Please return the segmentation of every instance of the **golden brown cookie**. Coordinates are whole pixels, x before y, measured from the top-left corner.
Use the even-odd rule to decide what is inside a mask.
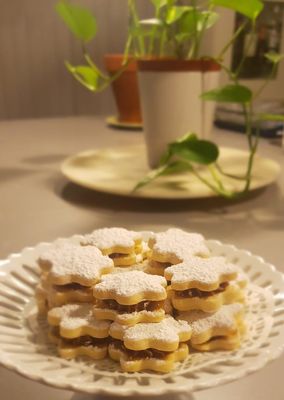
[[[97,320],[93,315],[93,304],[68,304],[63,306],[51,309],[48,313],[48,322],[50,326],[59,326],[59,333],[61,337],[71,339],[87,335],[96,338],[103,338],[108,337],[109,333],[110,322],[108,321]]]
[[[128,327],[124,325],[121,325],[115,322],[111,324],[109,332],[110,336],[114,338],[122,341],[127,349],[138,351],[151,348],[162,351],[167,351],[169,352],[177,350],[180,342],[185,342],[189,340],[191,336],[191,328],[186,321],[177,321],[171,316],[167,315],[161,322],[155,323],[141,323]]]
[[[167,285],[165,278],[159,276],[149,275],[141,271],[128,271],[116,274],[107,275],[102,278],[101,282],[94,286],[94,296],[96,299],[96,304],[94,308],[94,315],[99,319],[107,319],[114,320],[122,324],[132,325],[141,322],[158,322],[163,318],[165,313],[164,308],[164,301],[167,297],[166,287]]]
[[[50,283],[57,285],[64,285],[72,283],[77,283],[83,286],[87,286],[89,287],[98,282],[102,274],[110,273],[113,269],[113,262],[109,257],[102,255],[101,251],[95,247],[89,246],[84,247],[66,243],[54,246],[42,253],[37,261],[42,270],[48,272],[48,279]]]
[[[190,256],[195,256],[206,257],[210,256],[210,252],[202,235],[195,233],[189,233],[180,229],[172,228],[164,232],[158,233],[149,239],[149,246],[152,250],[151,259],[161,263],[177,264],[183,261]]]
[[[144,351],[133,351],[125,348],[123,342],[115,341],[109,345],[108,351],[111,358],[116,361],[120,362],[121,367],[124,372],[137,372],[145,370],[150,370],[158,372],[165,373],[170,372],[174,367],[176,362],[184,360],[188,355],[188,346],[182,342],[179,346],[175,351],[169,352],[165,352],[159,351],[152,349],[148,349]]]

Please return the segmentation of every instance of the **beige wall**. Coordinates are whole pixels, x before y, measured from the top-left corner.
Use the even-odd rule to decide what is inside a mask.
[[[41,117],[46,116],[89,114],[99,114],[112,112],[114,108],[113,101],[110,89],[101,94],[92,94],[80,86],[68,73],[65,69],[63,62],[66,58],[75,63],[80,61],[81,57],[79,45],[72,37],[55,13],[54,8],[55,0],[12,0],[8,1],[0,0],[0,119],[11,118]],[[88,6],[93,9],[97,17],[99,28],[99,33],[92,49],[95,59],[101,63],[104,52],[122,52],[127,28],[127,0],[76,0],[74,1]],[[140,5],[142,9],[146,8],[145,0],[140,0]]]

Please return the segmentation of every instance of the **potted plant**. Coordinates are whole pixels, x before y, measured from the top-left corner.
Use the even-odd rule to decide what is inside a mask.
[[[81,44],[84,62],[80,65],[73,65],[68,61],[65,62],[67,68],[74,78],[81,83],[84,87],[93,92],[101,92],[111,84],[118,112],[117,121],[119,123],[131,126],[131,124],[141,124],[141,113],[137,77],[137,65],[135,57],[128,57],[127,53],[128,43],[126,45],[125,54],[106,54],[104,58],[104,64],[107,71],[107,74],[98,67],[93,60],[87,48],[88,44],[96,37],[97,29],[97,22],[95,16],[87,8],[76,5],[64,0],[60,0],[55,7],[57,13],[76,38]]]
[[[237,103],[242,106],[246,124],[246,134],[249,151],[245,175],[231,175],[222,169],[218,163],[219,149],[214,143],[207,140],[199,139],[195,133],[189,133],[168,144],[160,158],[157,168],[153,170],[137,184],[134,190],[138,190],[158,177],[164,175],[184,171],[189,171],[211,189],[214,193],[230,199],[238,198],[247,194],[251,185],[254,159],[257,151],[259,138],[259,123],[264,120],[284,121],[284,115],[264,114],[254,115],[254,104],[266,86],[274,76],[278,64],[284,58],[284,54],[270,53],[265,54],[271,65],[271,73],[254,93],[247,87],[241,84],[239,78],[246,56],[249,51],[255,37],[256,21],[263,8],[263,2],[259,0],[210,0],[209,4],[212,11],[216,5],[229,8],[244,15],[247,19],[236,31],[225,46],[216,57],[209,59],[215,62],[226,72],[229,83],[222,87],[200,93],[200,98],[205,102]],[[236,69],[232,70],[222,62],[225,53],[247,26],[250,27],[249,40],[246,44],[245,50]],[[233,180],[243,181],[243,189],[235,191],[225,185],[222,177],[228,177]],[[208,167],[212,179],[205,178],[201,171]],[[162,2],[156,1],[159,6],[166,7]],[[144,60],[139,64],[143,72]],[[200,47],[193,44],[194,49]],[[143,107],[148,105],[142,101]]]
[[[218,14],[208,5],[199,7],[198,2],[189,0],[181,2],[174,0],[152,0],[155,10],[154,19],[138,21],[136,31],[144,39],[145,43],[147,57],[141,57],[138,61],[138,70],[145,136],[148,154],[148,160],[150,167],[156,167],[167,145],[184,134],[188,130],[198,133],[199,138],[209,138],[214,116],[214,104],[205,103],[200,97],[202,93],[218,86],[220,65],[211,59],[205,59],[200,52],[202,42],[205,32],[214,25],[218,18]],[[144,34],[147,27],[150,38]]]
[[[257,126],[254,133],[253,121],[254,115],[254,103],[271,77],[284,55],[272,53],[265,54],[271,65],[271,75],[255,93],[245,86],[240,84],[239,77],[246,55],[251,45],[250,39],[235,71],[224,65],[223,58],[227,51],[244,29],[250,27],[251,42],[255,36],[256,21],[263,8],[263,2],[259,0],[208,0],[202,3],[197,0],[149,0],[153,4],[154,18],[140,21],[136,8],[136,0],[128,0],[130,20],[127,42],[121,68],[111,76],[107,76],[95,65],[85,47],[86,43],[95,35],[96,27],[88,12],[84,9],[73,6],[62,0],[56,8],[59,13],[74,34],[82,41],[85,64],[77,66],[66,63],[67,67],[76,79],[92,91],[101,91],[122,74],[133,60],[137,59],[141,99],[149,163],[153,170],[137,184],[133,190],[137,190],[162,175],[183,171],[189,171],[216,193],[227,198],[234,198],[245,195],[250,189],[253,164],[258,145],[259,130]],[[218,162],[219,148],[208,139],[213,117],[215,102],[228,102],[240,104],[244,112],[249,153],[245,175],[239,176],[231,175],[222,170]],[[246,21],[237,29],[217,56],[208,57],[200,52],[202,40],[207,31],[214,25],[218,18],[217,7],[227,7],[246,16]],[[222,180],[223,175],[243,182],[243,190],[235,191],[225,186]],[[229,84],[218,88],[218,78],[220,67],[227,73]],[[257,115],[257,120],[284,120],[283,115]],[[200,166],[208,168],[211,175],[211,180],[204,177],[200,171]]]

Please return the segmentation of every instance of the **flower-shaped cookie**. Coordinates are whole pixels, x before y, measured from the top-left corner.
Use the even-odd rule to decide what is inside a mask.
[[[164,277],[146,274],[142,271],[127,271],[127,272],[102,276],[101,282],[94,286],[94,294],[95,298],[104,300],[105,299],[112,299],[123,305],[129,305],[136,304],[145,300],[158,301],[166,299],[167,295],[166,290],[167,283]]]
[[[89,245],[94,246],[100,249],[102,253],[107,255],[115,253],[122,254],[126,254],[135,253],[135,248],[140,245],[142,241],[142,237],[141,233],[129,230],[122,228],[114,227],[112,228],[104,228],[93,231],[91,234],[85,236],[81,243],[83,245]]]
[[[196,288],[200,290],[209,291],[215,290],[219,287],[221,283],[235,279],[237,277],[238,267],[229,263],[222,257],[213,257],[205,259],[197,257],[188,257],[185,261],[179,264],[169,267],[165,269],[165,276],[168,281],[171,281],[171,286],[173,290],[185,290],[193,288]]]
[[[110,321],[100,321],[95,319],[92,312],[93,308],[93,304],[68,304],[63,306],[51,309],[48,313],[48,323],[52,326],[59,326],[60,336],[66,338],[71,339],[76,338],[87,335],[97,338],[104,338],[108,336],[109,334]]]
[[[174,351],[178,349],[180,342],[185,342],[189,340],[191,336],[191,326],[185,321],[178,321],[170,316],[166,316],[161,322],[155,323],[143,323],[128,327],[121,325],[115,322],[111,324],[110,330],[109,332],[112,337],[123,341],[126,348],[137,351],[151,348],[163,351]]]
[[[180,313],[178,317],[179,320],[183,320],[188,322],[192,329],[191,344],[199,344],[204,343],[217,336],[230,336],[236,334],[238,331],[239,326],[243,318],[243,306],[238,303],[235,304],[223,305],[216,313],[206,313],[202,311],[193,311],[185,313]]]
[[[188,347],[185,343],[181,343],[178,348],[178,349],[172,352],[168,352],[161,354],[163,352],[157,351],[153,351],[153,349],[139,352],[134,351],[126,350],[115,343],[110,343],[108,350],[109,354],[112,359],[120,362],[121,367],[124,372],[138,372],[144,370],[151,370],[166,373],[171,371],[174,367],[175,362],[184,360],[188,355]]]
[[[197,256],[206,257],[210,255],[209,249],[207,247],[205,243],[204,237],[200,234],[194,233],[189,233],[180,229],[172,228],[164,232],[158,233],[153,236],[149,241],[149,245],[152,250],[152,259],[159,262],[163,263],[167,263],[176,264],[181,262],[190,256]]]
[[[176,310],[183,311],[200,310],[209,313],[215,312],[221,308],[225,304],[230,304],[238,302],[243,302],[244,298],[244,294],[242,289],[240,287],[235,281],[231,281],[225,288],[223,291],[215,291],[218,293],[207,291],[209,292],[202,292],[202,297],[197,296],[189,297],[179,296],[185,292],[179,291],[174,291],[169,289],[170,293],[171,301],[173,306]]]
[[[48,278],[51,283],[59,285],[65,285],[71,283],[78,283],[85,286],[91,286],[99,280],[102,274],[108,273],[113,270],[113,262],[109,257],[102,255],[101,251],[95,247],[84,247],[67,243],[62,243],[64,244],[52,247],[41,254],[38,260],[39,266],[45,271],[49,271]]]

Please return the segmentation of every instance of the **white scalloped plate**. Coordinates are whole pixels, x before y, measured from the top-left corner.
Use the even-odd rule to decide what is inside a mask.
[[[208,353],[193,353],[172,372],[165,375],[150,373],[136,373],[130,374],[121,372],[118,365],[110,360],[105,360],[97,362],[85,359],[67,361],[57,357],[55,348],[46,340],[46,321],[36,318],[36,310],[33,299],[35,287],[40,276],[34,261],[42,251],[52,244],[42,243],[33,248],[25,248],[21,254],[15,254],[0,263],[0,364],[28,378],[59,388],[88,393],[120,396],[143,395],[158,395],[180,393],[188,393],[226,383],[240,378],[261,368],[270,361],[280,356],[284,345],[284,279],[282,274],[261,258],[231,245],[226,245],[216,241],[207,241],[208,245],[214,255],[221,255],[240,266],[248,275],[251,281],[248,290],[248,303],[246,317],[248,332],[240,349],[230,352],[221,351]],[[81,237],[77,235],[68,240],[78,243]]]

